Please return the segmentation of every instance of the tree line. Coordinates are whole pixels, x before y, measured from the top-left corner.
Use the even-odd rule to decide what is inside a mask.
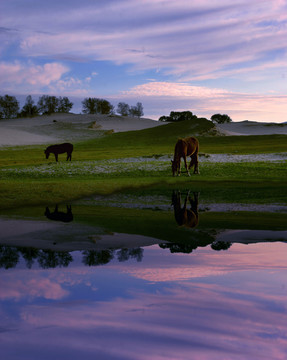
[[[192,121],[193,120],[199,119],[197,116],[190,111],[183,111],[181,112],[171,111],[169,116],[162,116],[158,119],[159,121],[168,122],[174,122],[188,120]],[[211,116],[211,118],[212,122],[215,122],[219,124],[232,122],[231,121],[233,120],[226,114],[220,114],[218,113]]]
[[[37,264],[40,268],[45,269],[61,267],[67,267],[74,261],[73,257],[69,252],[63,251],[60,252],[47,249],[43,249],[19,247],[12,247],[5,245],[0,245],[0,268],[9,269],[15,268],[22,258],[25,259],[26,267],[30,269]],[[124,262],[134,258],[137,262],[141,262],[143,258],[143,248],[132,248],[130,249],[123,249],[115,250],[111,249],[105,250],[85,250],[81,251],[82,257],[82,263],[87,266],[94,266],[103,265],[109,263],[112,259],[116,259],[120,262]]]
[[[53,113],[69,113],[74,105],[69,99],[68,97],[59,97],[47,95],[40,96],[36,105],[31,95],[27,96],[24,106],[20,109],[19,101],[17,100],[15,96],[5,95],[0,97],[0,119],[6,119],[20,117],[33,117],[39,115],[49,115]],[[110,102],[104,99],[88,97],[82,101],[82,112],[86,114],[102,114],[111,115],[117,113],[123,116],[130,116],[139,118],[144,115],[142,103],[138,102],[135,106],[131,106],[128,104],[123,102],[119,102],[116,109]]]

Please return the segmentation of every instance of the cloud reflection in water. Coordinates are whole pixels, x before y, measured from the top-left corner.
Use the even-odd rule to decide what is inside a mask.
[[[286,283],[286,243],[253,245],[235,245],[227,252],[216,252],[208,248],[200,249],[194,254],[172,254],[156,246],[146,248],[144,260],[139,263],[132,259],[124,263],[113,261],[102,267],[83,267],[77,259],[71,267],[42,270],[13,269],[2,273],[1,288],[1,316],[4,320],[0,337],[2,353],[7,355],[7,359],[17,359],[20,353],[29,354],[29,358],[49,359],[61,355],[61,359],[75,359],[81,356],[87,359],[99,358],[104,359],[259,359],[283,359],[287,348]],[[7,303],[8,295],[11,302]]]

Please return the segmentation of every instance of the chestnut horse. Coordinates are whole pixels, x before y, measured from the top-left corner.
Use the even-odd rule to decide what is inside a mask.
[[[73,150],[73,145],[70,143],[62,143],[64,144],[52,145],[50,146],[46,148],[47,149],[43,152],[46,154],[46,159],[48,159],[50,154],[50,153],[54,153],[56,161],[57,163],[58,161],[58,154],[67,153],[67,161],[70,159],[71,162],[71,157]]]
[[[180,176],[181,170],[181,157],[182,159],[183,157],[185,166],[188,176],[190,176],[189,169],[194,166],[194,174],[198,174],[199,173],[198,166],[198,161],[199,143],[197,139],[193,137],[186,137],[188,138],[180,139],[178,140],[175,146],[174,155],[174,159],[170,161],[172,161],[172,170],[173,176],[177,173],[178,176]],[[188,156],[192,157],[190,163],[188,168],[186,158]]]

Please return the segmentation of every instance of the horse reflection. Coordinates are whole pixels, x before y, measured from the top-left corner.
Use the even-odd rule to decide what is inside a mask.
[[[56,209],[52,212],[50,212],[49,207],[46,207],[45,215],[48,219],[56,221],[67,222],[65,223],[73,221],[73,216],[71,206],[66,205],[67,211],[68,212],[59,211],[58,209],[58,205],[56,205],[55,208]]]
[[[193,198],[190,197],[190,190],[186,195],[184,203],[182,208],[181,194],[180,191],[173,191],[172,198],[172,204],[174,209],[174,213],[175,219],[179,226],[183,226],[189,228],[193,228],[197,226],[199,221],[198,214],[198,193],[194,192],[193,194]],[[189,200],[190,206],[190,208],[187,208],[187,204]]]

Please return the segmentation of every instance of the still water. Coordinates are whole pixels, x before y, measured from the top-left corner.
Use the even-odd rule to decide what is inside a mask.
[[[79,201],[72,204],[11,211],[0,216],[0,272],[0,332],[1,360],[22,359],[152,359],[287,359],[287,229],[284,220],[286,209],[269,207],[262,209],[228,204],[209,204],[200,201],[199,194],[190,192],[182,193],[175,191],[168,196],[116,196],[108,198],[96,197]]]

